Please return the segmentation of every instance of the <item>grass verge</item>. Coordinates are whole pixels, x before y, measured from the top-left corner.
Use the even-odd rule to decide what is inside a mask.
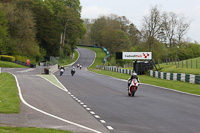
[[[76,58],[77,59],[79,55],[77,51],[75,50],[74,58],[73,59],[70,57],[66,57],[64,58],[59,60],[59,65],[61,66],[65,66],[74,62],[75,60],[76,62]]]
[[[39,75],[42,76],[44,78],[45,78],[58,86],[62,88],[63,88],[61,84],[57,81],[53,75]]]
[[[0,67],[5,68],[27,68],[27,67],[17,64],[10,62],[4,61],[0,61]]]
[[[14,127],[0,127],[0,133],[74,133],[72,132],[61,130],[51,129],[37,128],[28,128]]]
[[[11,74],[7,73],[1,73],[0,76],[0,95],[1,93],[0,98],[0,113],[19,113],[20,111],[20,100],[18,94],[18,90],[16,84],[15,79]]]

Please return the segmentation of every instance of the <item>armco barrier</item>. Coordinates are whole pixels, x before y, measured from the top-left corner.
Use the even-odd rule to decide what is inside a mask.
[[[199,84],[200,84],[200,75],[185,74],[181,73],[173,73],[159,72],[150,70],[150,76],[153,77],[163,79],[170,80],[181,81],[190,83]]]

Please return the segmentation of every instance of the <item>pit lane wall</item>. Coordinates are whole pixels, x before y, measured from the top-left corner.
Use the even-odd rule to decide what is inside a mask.
[[[200,75],[185,74],[181,73],[170,73],[162,72],[154,71],[150,70],[150,76],[153,77],[162,79],[169,80],[181,81],[195,84],[200,84]]]

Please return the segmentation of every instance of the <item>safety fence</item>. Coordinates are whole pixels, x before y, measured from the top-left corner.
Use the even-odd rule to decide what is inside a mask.
[[[150,76],[153,77],[163,79],[170,80],[181,81],[190,83],[199,84],[200,84],[200,75],[185,74],[181,73],[172,73],[162,72],[154,71],[150,70]]]
[[[197,84],[200,84],[200,75],[185,74],[181,73],[172,73],[162,72],[154,71],[150,70],[150,76],[152,77],[168,80],[182,81],[185,82]],[[116,72],[121,73],[127,74],[131,75],[133,72],[133,70],[119,68],[115,66],[103,66],[97,65],[96,68],[99,69],[104,69],[104,70]]]

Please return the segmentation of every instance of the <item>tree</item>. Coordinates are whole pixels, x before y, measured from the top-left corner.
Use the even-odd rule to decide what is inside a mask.
[[[0,4],[0,55],[3,54],[7,54],[8,50],[8,45],[7,47],[8,39],[9,39],[8,36],[8,27],[7,23],[8,23],[6,18],[5,13],[2,9],[2,4]]]
[[[176,29],[178,21],[177,16],[175,13],[171,12],[169,13],[165,13],[162,15],[163,19],[163,25],[162,25],[164,29],[165,35],[168,40],[167,41],[169,42],[169,46],[172,47],[173,40],[175,35],[176,35]]]
[[[149,15],[144,17],[143,22],[143,27],[142,32],[143,30],[143,36],[148,44],[149,50],[150,51],[152,51],[152,45],[154,44],[162,26],[161,23],[162,25],[161,17],[161,13],[157,6],[151,8],[150,13]]]
[[[183,37],[187,32],[189,29],[190,23],[192,22],[187,22],[185,18],[184,17],[180,17],[178,20],[177,27],[177,37],[178,43],[180,43]]]
[[[11,3],[4,4],[4,10],[6,14],[7,20],[8,20],[9,30],[8,32],[10,36],[10,43],[11,45],[9,49],[9,54],[16,54],[29,56],[33,56],[35,57],[39,55],[39,48],[36,39],[35,40],[36,35],[36,31],[34,17],[32,12],[28,9],[19,8],[17,7],[15,2]]]

